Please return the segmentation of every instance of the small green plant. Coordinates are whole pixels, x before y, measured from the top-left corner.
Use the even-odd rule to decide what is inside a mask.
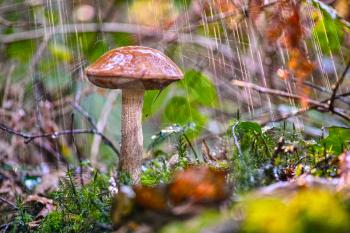
[[[161,183],[165,183],[169,182],[171,173],[166,163],[166,158],[162,157],[160,158],[154,159],[148,162],[144,167],[141,177],[141,184],[147,186],[153,186]]]
[[[33,221],[34,217],[28,213],[23,202],[20,198],[17,198],[16,201],[16,208],[17,208],[15,216],[13,222],[9,225],[11,225],[11,231],[9,231],[15,233],[18,232],[30,232],[29,222]]]
[[[277,181],[284,181],[297,175],[298,176],[304,173],[310,173],[314,175],[326,177],[332,177],[337,176],[337,164],[336,160],[340,153],[349,148],[350,132],[349,128],[333,127],[327,128],[328,136],[324,138],[319,138],[308,140],[301,132],[297,132],[294,127],[284,124],[280,127],[267,128],[263,128],[256,123],[252,122],[237,121],[226,134],[226,136],[232,144],[231,158],[232,174],[237,192],[245,192],[252,188],[270,184]]]
[[[111,223],[109,215],[111,206],[111,196],[108,190],[108,177],[96,171],[93,174],[92,180],[88,184],[82,185],[78,185],[71,171],[68,171],[66,177],[61,179],[59,190],[51,194],[57,209],[49,214],[43,221],[37,232],[107,232]]]

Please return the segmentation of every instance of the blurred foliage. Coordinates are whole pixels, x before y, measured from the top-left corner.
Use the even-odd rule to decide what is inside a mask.
[[[190,6],[191,2],[191,0],[172,0],[175,6],[181,10],[185,9]]]
[[[25,41],[15,42],[8,45],[6,51],[7,56],[8,56],[13,59],[17,60],[21,62],[28,62],[28,61],[33,55],[36,49],[36,43],[32,40],[27,40]]]
[[[174,125],[161,130],[160,132],[152,137],[152,142],[149,147],[149,151],[153,151],[155,158],[151,160],[144,164],[143,171],[141,177],[141,184],[148,186],[153,186],[157,184],[167,183],[170,181],[170,177],[171,173],[179,169],[183,169],[188,167],[190,163],[194,160],[193,155],[194,154],[190,155],[189,150],[189,142],[186,134],[193,131],[194,125],[190,124],[184,126]],[[176,155],[169,155],[165,152],[157,149],[158,146],[167,139],[173,139],[176,144]],[[168,164],[168,160],[171,160],[170,156],[175,156],[177,159],[174,164],[170,165]]]
[[[348,221],[349,215],[344,205],[343,200],[333,193],[328,190],[312,189],[298,192],[294,197],[289,200],[285,200],[272,197],[253,197],[249,198],[243,202],[242,207],[246,215],[244,220],[242,232],[249,233],[309,233],[348,232],[350,228]]]
[[[253,122],[237,121],[230,129],[225,137],[231,141],[229,169],[234,172],[228,174],[230,180],[234,185],[235,191],[229,195],[238,194],[256,187],[261,186],[288,179],[286,171],[294,163],[292,175],[299,176],[306,172],[305,167],[309,166],[316,171],[308,171],[318,175],[329,177],[331,175],[324,172],[324,168],[318,164],[319,159],[324,159],[323,155],[319,156],[316,150],[325,150],[328,155],[336,158],[339,154],[334,154],[334,150],[341,142],[349,142],[349,129],[332,127],[328,129],[328,136],[312,142],[305,140],[300,133],[288,129],[288,124],[277,128],[264,128]],[[350,226],[347,220],[350,215],[346,200],[341,193],[337,194],[330,190],[316,189],[305,189],[284,197],[262,197],[251,194],[244,198],[233,207],[233,213],[244,214],[244,220],[240,232],[253,233],[264,232],[268,233],[281,232],[347,232]],[[160,195],[171,195],[172,200],[180,195],[200,195],[196,198],[211,197],[215,194],[212,187],[226,193],[229,187],[224,176],[220,175],[220,179],[211,174],[204,172],[201,167],[185,170],[195,164],[204,164],[208,166],[203,160],[197,161],[193,158],[194,153],[184,135],[191,126],[175,126],[163,130],[152,138],[156,141],[173,137],[177,141],[176,151],[174,155],[159,151],[153,151],[158,155],[143,164],[141,183],[145,186],[145,190],[140,188],[135,191],[143,193],[137,200],[137,205],[149,208],[153,208],[151,203],[157,202],[158,198],[147,201],[150,196],[143,191]],[[110,232],[110,222],[109,213],[111,206],[110,183],[108,177],[97,172],[91,172],[90,181],[82,186],[79,183],[79,174],[73,174],[71,169],[65,177],[61,179],[59,190],[50,195],[57,208],[46,216],[38,228],[38,232],[68,232],[88,232],[95,231]],[[164,227],[160,232],[180,232],[188,228],[188,232],[196,232],[206,229],[214,229],[220,227],[234,228],[238,232],[239,222],[233,221],[226,212],[232,210],[228,209],[223,212],[213,211],[204,212],[200,215],[188,221],[174,222]],[[10,228],[23,233],[35,217],[17,203],[16,217]],[[159,184],[170,184],[167,193]],[[284,145],[276,139],[284,137]],[[128,212],[126,216],[133,216],[133,209]],[[289,149],[291,145],[297,145],[297,149]],[[304,154],[308,159],[300,159]],[[336,175],[338,166],[334,165]],[[349,149],[348,143],[343,149]],[[176,173],[184,169],[183,173]],[[326,141],[328,146],[323,146]],[[171,159],[175,155],[176,160]]]
[[[328,150],[332,152],[336,155],[338,155],[345,151],[349,146],[350,138],[350,130],[349,128],[335,127],[331,127],[329,128],[328,129],[328,135],[325,139],[321,140],[320,144],[323,144]]]
[[[232,176],[236,184],[236,188],[238,192],[246,191],[252,188],[270,184],[276,181],[284,181],[294,176],[310,172],[314,175],[332,177],[337,176],[337,163],[334,162],[341,153],[349,149],[349,136],[350,128],[332,127],[328,129],[328,136],[324,138],[307,140],[301,133],[282,125],[282,127],[266,128],[262,129],[257,123],[251,122],[243,122],[237,121],[227,133],[227,137],[231,138],[233,147],[232,164],[233,173]]]
[[[322,53],[326,54],[337,53],[339,52],[343,43],[344,32],[343,31],[343,26],[338,22],[334,20],[326,13],[321,15],[316,24],[312,32],[314,39],[315,40],[319,43]]]
[[[194,233],[201,232],[211,226],[214,226],[218,224],[222,219],[222,215],[215,211],[208,211],[201,214],[201,215],[194,219],[186,222],[177,222],[170,224],[162,229],[161,229],[160,233],[184,233],[182,232]]]

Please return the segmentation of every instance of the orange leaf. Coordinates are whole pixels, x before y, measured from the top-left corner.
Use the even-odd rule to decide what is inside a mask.
[[[314,64],[309,61],[299,49],[294,49],[290,50],[290,59],[288,63],[288,67],[290,71],[294,74],[297,79],[299,79],[303,80],[307,78],[313,72],[314,68]]]
[[[293,73],[297,80],[297,86],[299,94],[302,96],[301,102],[301,106],[305,109],[308,105],[308,102],[305,100],[309,97],[310,89],[304,85],[303,86],[303,81],[312,74],[312,73],[314,69],[314,64],[309,61],[299,49],[293,49],[291,50],[290,51],[290,59],[288,63],[288,67],[291,72]]]
[[[299,9],[299,5],[295,5],[293,4],[288,11],[290,11],[290,15],[286,18],[284,25],[284,36],[283,41],[286,48],[295,48],[299,47],[300,42],[302,38],[302,27],[300,21]]]
[[[185,201],[190,201],[196,203],[209,203],[214,202],[221,201],[227,198],[228,194],[228,190],[226,182],[226,171],[219,170],[205,166],[198,166],[189,168],[183,171],[178,172],[175,176],[172,183],[170,184],[169,191],[170,200],[175,204],[179,204]]]
[[[133,189],[136,195],[135,199],[135,203],[139,206],[157,211],[165,211],[167,207],[166,187],[164,186],[148,187],[140,185],[138,185],[133,187]]]

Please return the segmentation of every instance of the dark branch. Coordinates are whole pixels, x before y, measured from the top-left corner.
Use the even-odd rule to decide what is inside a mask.
[[[10,134],[23,138],[25,143],[29,143],[38,138],[54,138],[52,139],[66,135],[88,134],[93,134],[101,136],[104,142],[119,156],[120,156],[120,152],[119,151],[114,145],[103,133],[99,132],[94,129],[82,129],[66,130],[58,131],[50,133],[38,134],[32,134],[20,132],[12,129],[3,124],[0,123],[0,130],[2,130]]]
[[[97,127],[95,122],[91,116],[90,116],[88,112],[87,112],[76,102],[70,102],[70,105],[80,114],[87,120],[91,127],[95,130],[97,130]]]
[[[5,203],[10,206],[14,209],[18,209],[16,205],[13,203],[1,197],[0,196],[0,201],[4,203]]]
[[[320,111],[331,112],[336,115],[348,121],[350,121],[350,116],[344,113],[341,110],[333,108],[331,109],[330,110],[328,102],[332,99],[330,98],[320,102],[312,99],[307,98],[294,94],[278,90],[267,88],[257,85],[253,83],[237,80],[232,80],[231,83],[232,85],[241,87],[245,88],[249,88],[259,92],[262,93],[279,96],[288,98],[301,100],[302,99],[308,103],[309,103],[309,106],[305,108],[299,110],[293,113],[283,116],[277,120],[277,121],[291,117],[305,112],[310,110],[311,109],[316,109]],[[341,95],[337,95],[333,98],[336,99],[347,95],[342,94]]]
[[[350,60],[349,60],[347,65],[341,76],[338,80],[334,86],[332,91],[332,95],[330,99],[329,105],[329,109],[332,110],[334,107],[334,101],[337,99],[335,98],[340,87],[343,82],[344,82],[346,75],[350,68]]]

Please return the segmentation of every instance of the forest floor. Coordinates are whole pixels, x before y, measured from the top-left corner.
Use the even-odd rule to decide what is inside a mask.
[[[0,172],[0,188],[1,232],[199,232],[272,232],[349,232],[350,225],[347,220],[350,216],[350,153],[347,149],[350,138],[350,129],[338,127],[327,128],[324,138],[310,139],[303,138],[304,133],[282,128],[263,128],[253,122],[237,121],[220,140],[216,151],[211,151],[204,140],[200,151],[194,151],[192,145],[186,140],[185,131],[176,131],[165,135],[160,134],[153,140],[158,141],[162,137],[171,137],[175,142],[176,152],[170,155],[162,154],[155,158],[144,162],[140,185],[128,185],[129,180],[117,181],[116,175],[95,171],[86,160],[76,167],[60,165],[55,171],[45,175],[32,168],[19,167],[21,165],[2,162]]]

